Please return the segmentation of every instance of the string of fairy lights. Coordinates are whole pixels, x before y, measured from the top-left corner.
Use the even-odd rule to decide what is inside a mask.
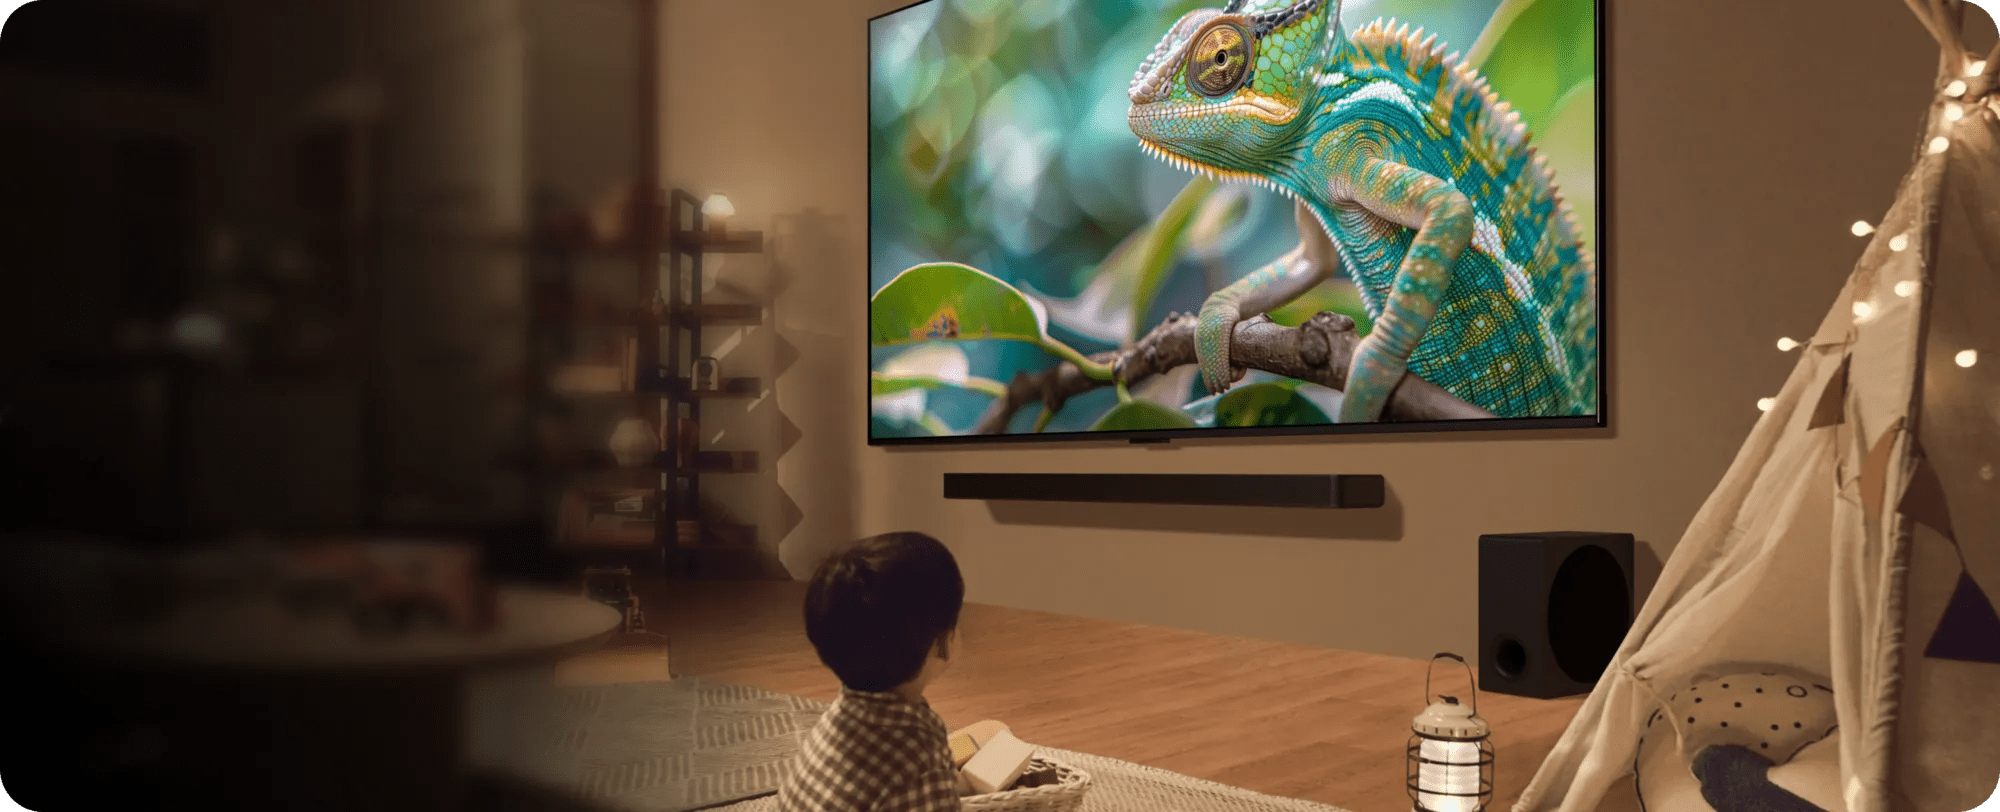
[[[1944,128],[1951,128],[1966,117],[1965,105],[1957,101],[1946,101],[1943,112]],[[1870,299],[1853,303],[1854,323],[1865,323],[1875,315],[1877,307]],[[1927,141],[1926,150],[1931,155],[1941,154],[1950,148],[1949,132],[1941,132]],[[1942,93],[1946,99],[1959,100],[1969,87],[1963,79],[1955,79],[1943,86]],[[1959,351],[1952,357],[1955,364],[1962,368],[1970,368],[1977,363],[1979,356],[1977,349],[1967,348]],[[1918,292],[1919,284],[1916,280],[1902,280],[1892,287],[1897,297],[1907,298]],[[1910,246],[1909,233],[1901,233],[1890,238],[1886,246],[1893,252],[1902,252]],[[1851,233],[1857,237],[1866,237],[1876,232],[1876,227],[1865,221],[1857,221],[1851,225]],[[1986,67],[1986,61],[1967,59],[1965,77],[1981,76]],[[1789,352],[1804,345],[1791,337],[1780,337],[1775,344],[1780,352]],[[1768,412],[1777,405],[1775,397],[1762,397],[1757,402],[1758,410]]]

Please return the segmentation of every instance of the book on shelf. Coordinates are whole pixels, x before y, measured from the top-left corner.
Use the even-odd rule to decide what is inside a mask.
[[[651,544],[659,516],[658,492],[645,488],[580,488],[567,492],[563,500],[560,537],[565,544],[593,546],[631,546]]]

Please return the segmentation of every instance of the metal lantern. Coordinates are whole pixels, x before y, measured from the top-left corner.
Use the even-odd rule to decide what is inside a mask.
[[[1475,683],[1472,708],[1468,709],[1454,696],[1441,695],[1412,721],[1413,734],[1407,748],[1407,788],[1417,812],[1481,812],[1491,801],[1494,758],[1488,724],[1477,715]],[[1466,667],[1469,683],[1473,676],[1464,659],[1453,653],[1440,653],[1433,656],[1426,673],[1425,698],[1430,701],[1430,672],[1438,659],[1449,658]]]

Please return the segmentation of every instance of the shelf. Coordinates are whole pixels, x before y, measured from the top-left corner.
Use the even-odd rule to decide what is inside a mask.
[[[583,310],[567,314],[559,312],[543,312],[533,315],[533,323],[539,326],[606,327],[688,326],[701,327],[755,326],[763,324],[762,304],[722,303],[692,307],[684,306],[676,310],[671,319],[661,320],[647,309],[627,308]]]
[[[753,525],[726,523],[699,522],[700,538],[696,543],[689,544],[676,537],[675,547],[685,550],[714,550],[755,549],[757,545],[758,528]]]
[[[609,452],[601,449],[581,449],[577,455],[575,468],[582,472],[610,472],[634,474],[663,472],[684,475],[733,474],[752,474],[760,472],[758,451],[695,451],[693,466],[675,467],[666,452],[657,452],[651,466],[627,467],[619,465]]]
[[[760,472],[758,453],[753,451],[695,451],[692,465],[681,467],[674,466],[666,453],[659,454],[656,459],[661,470],[682,475],[733,474],[751,474]]]
[[[694,389],[688,379],[678,379],[674,388],[676,395],[684,398],[697,399],[757,397],[764,393],[761,378],[752,377],[722,378],[717,389],[710,390]]]
[[[666,398],[668,393],[646,390],[625,390],[615,391],[606,390],[602,391],[570,391],[566,392],[550,391],[552,397],[573,401],[583,401],[597,403],[619,399],[628,399],[638,397]]]
[[[623,541],[608,540],[601,537],[586,539],[577,539],[566,537],[559,537],[555,545],[562,549],[577,552],[640,552],[656,549],[659,544],[650,536],[654,531],[649,527],[645,532],[648,537],[640,538],[635,535],[631,540]]]
[[[569,314],[555,313],[542,313],[535,316],[532,321],[536,326],[570,327],[641,327],[656,323],[655,317],[649,312],[634,308],[603,311],[586,311]]]
[[[762,304],[717,303],[694,306],[683,306],[675,311],[676,322],[689,323],[704,327],[721,326],[752,326],[761,324],[763,320]]]
[[[747,231],[731,232],[719,237],[704,231],[684,231],[673,234],[671,238],[676,248],[703,253],[760,253],[763,249],[763,239],[761,231]]]
[[[629,467],[620,465],[610,451],[600,448],[586,448],[580,450],[575,458],[574,469],[581,472],[590,472],[601,473],[612,472],[632,474],[656,472],[654,466]]]

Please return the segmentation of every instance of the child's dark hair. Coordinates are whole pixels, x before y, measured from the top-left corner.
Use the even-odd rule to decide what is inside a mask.
[[[822,660],[850,690],[884,693],[916,677],[933,650],[949,658],[946,638],[957,626],[964,590],[962,577],[953,555],[940,541],[921,532],[894,532],[871,537],[829,557],[817,569],[809,586],[804,609],[807,634]]]

